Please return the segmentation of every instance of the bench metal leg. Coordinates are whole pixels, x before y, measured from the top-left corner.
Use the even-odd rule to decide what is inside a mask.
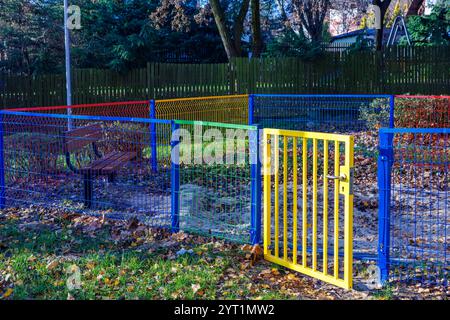
[[[83,175],[84,185],[84,189],[85,207],[87,208],[91,208],[93,196],[93,185],[92,176],[91,172],[88,172]]]

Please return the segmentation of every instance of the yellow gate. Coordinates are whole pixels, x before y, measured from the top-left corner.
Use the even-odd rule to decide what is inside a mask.
[[[269,129],[264,129],[264,256],[267,260],[302,273],[344,288],[352,288],[353,194],[353,137],[344,135]]]

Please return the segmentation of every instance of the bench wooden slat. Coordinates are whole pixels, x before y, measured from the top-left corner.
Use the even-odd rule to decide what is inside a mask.
[[[118,167],[123,165],[123,164],[128,162],[136,158],[137,154],[136,152],[123,152],[121,156],[115,160],[115,161],[108,164],[102,169],[102,171],[107,172],[111,171],[115,171],[117,168]]]
[[[122,152],[116,151],[109,154],[105,155],[105,157],[98,160],[94,162],[90,165],[80,170],[83,173],[90,171],[94,175],[108,175],[114,173],[119,167],[132,160],[137,156],[137,152]]]
[[[108,163],[107,162],[112,160],[109,159],[115,159],[119,157],[120,157],[120,152],[116,151],[114,151],[110,153],[99,159],[94,161],[85,167],[80,169],[82,171],[86,171],[90,170],[93,171],[98,170],[104,167],[104,163]]]
[[[77,128],[66,132],[66,137],[76,137],[74,138],[82,137],[86,135],[89,135],[93,133],[100,132],[102,131],[101,125],[99,124],[94,124],[92,125],[86,126]]]
[[[92,125],[75,129],[65,133],[65,152],[73,152],[78,150],[88,145],[97,141],[102,138],[102,130],[100,124]]]

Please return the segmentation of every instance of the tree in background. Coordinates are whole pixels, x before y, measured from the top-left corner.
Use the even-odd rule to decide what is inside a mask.
[[[232,1],[209,0],[207,4],[199,7],[198,14],[194,16],[197,23],[211,23],[210,18],[213,18],[224,47],[227,57],[229,58],[241,56],[242,52],[242,45],[241,41],[244,30],[244,23],[248,13],[250,5],[250,0]],[[158,27],[164,26],[171,19],[172,29],[179,31],[188,30],[192,20],[186,13],[185,8],[189,1],[187,0],[161,0],[160,4],[150,17],[154,24]],[[260,31],[260,24],[259,15],[256,15],[254,21],[253,31],[256,32]],[[256,1],[252,0],[253,11],[259,8],[259,0]],[[260,39],[257,35],[256,40]]]
[[[412,42],[416,45],[422,46],[433,45],[450,45],[450,10],[448,4],[448,0],[444,0],[435,4],[430,15],[424,16],[410,16],[407,20],[407,26]]]
[[[370,0],[335,0],[330,2],[330,24],[331,32],[337,34],[346,33],[352,31],[362,24],[365,25],[367,21],[365,17],[368,11],[369,4]]]
[[[273,38],[268,42],[266,55],[271,56],[288,56],[301,57],[307,59],[320,55],[322,49],[321,44],[329,40],[330,37],[327,19],[330,7],[330,1],[324,0],[319,1],[299,0],[277,0],[278,18],[280,22],[280,26],[279,30]]]
[[[327,17],[328,11],[330,7],[330,0],[319,0],[315,1],[309,0],[292,0],[292,5],[294,21],[297,23],[305,30],[308,37],[312,42],[320,42],[322,38],[324,27],[325,18]]]
[[[387,11],[385,21],[386,19],[386,25],[387,29],[392,27],[394,23],[396,18],[400,16],[405,16],[408,9],[408,5],[406,3],[402,4],[400,0],[397,0],[392,10],[393,11]]]
[[[381,28],[377,30],[375,42],[376,42],[376,48],[379,52],[382,48],[383,38],[384,28],[386,13],[388,10],[391,3],[391,0],[372,0],[372,5],[379,7],[380,11],[380,16]]]
[[[61,26],[62,20],[62,1],[48,0],[44,1],[38,0],[34,1],[0,0],[0,50],[3,54],[5,60],[0,61],[0,70],[13,70],[19,74],[25,74],[29,75],[44,72],[54,72],[61,71],[61,66],[54,62],[62,60],[64,56],[63,45],[63,34]]]
[[[155,11],[159,4],[160,0],[134,0],[122,1],[100,0],[71,0],[69,3],[80,6],[82,29],[71,31],[72,61],[73,68],[107,68],[118,71],[124,72],[132,68],[144,67],[148,61],[164,61],[167,56],[180,52],[186,52],[185,57],[205,61],[222,61],[226,58],[221,47],[221,39],[214,24],[203,24],[191,23],[187,32],[176,32],[169,26],[163,26],[157,29],[149,20],[149,16]],[[0,0],[0,50],[2,58],[0,62],[0,70],[26,74],[60,73],[64,71],[63,1],[59,0],[37,0],[33,1],[13,0]],[[196,5],[185,6],[185,14],[193,18],[198,12]]]

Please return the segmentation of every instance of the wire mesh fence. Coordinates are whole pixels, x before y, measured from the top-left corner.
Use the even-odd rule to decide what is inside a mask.
[[[448,286],[450,266],[450,248],[449,244],[450,226],[449,172],[450,166],[450,131],[446,129],[380,129],[380,150],[381,154],[379,168],[380,201],[379,218],[379,263],[383,280],[387,279],[416,282],[427,284],[439,284]]]
[[[416,128],[446,128],[450,127],[450,96],[429,96],[399,95],[395,97],[395,127]]]
[[[163,227],[220,237],[234,241],[258,243],[260,238],[260,199],[255,191],[258,186],[257,166],[258,138],[256,127],[225,124],[115,117],[89,116],[1,111],[0,207],[21,207],[38,206],[44,208],[57,208],[92,215],[101,215],[108,218],[125,219],[135,217],[152,227]],[[181,143],[174,143],[174,139],[181,131]],[[155,132],[159,143],[154,144]]]
[[[377,129],[382,126],[389,126],[391,115],[391,96],[383,95],[253,95],[253,122],[261,124],[263,127],[306,131],[329,132],[339,132],[344,133]]]
[[[354,136],[354,192],[355,196],[354,229],[354,251],[356,257],[372,259],[376,259],[377,239],[377,205],[376,161],[378,154],[377,146],[378,142],[378,129],[382,126],[389,126],[393,124],[394,99],[387,95],[250,95],[250,120],[267,128],[346,134]],[[319,152],[324,153],[323,147],[319,146]]]
[[[248,95],[229,95],[227,96],[214,96],[208,97],[186,98],[163,100],[156,100],[155,117],[158,119],[172,119],[196,121],[203,121],[238,124],[248,124]]]

